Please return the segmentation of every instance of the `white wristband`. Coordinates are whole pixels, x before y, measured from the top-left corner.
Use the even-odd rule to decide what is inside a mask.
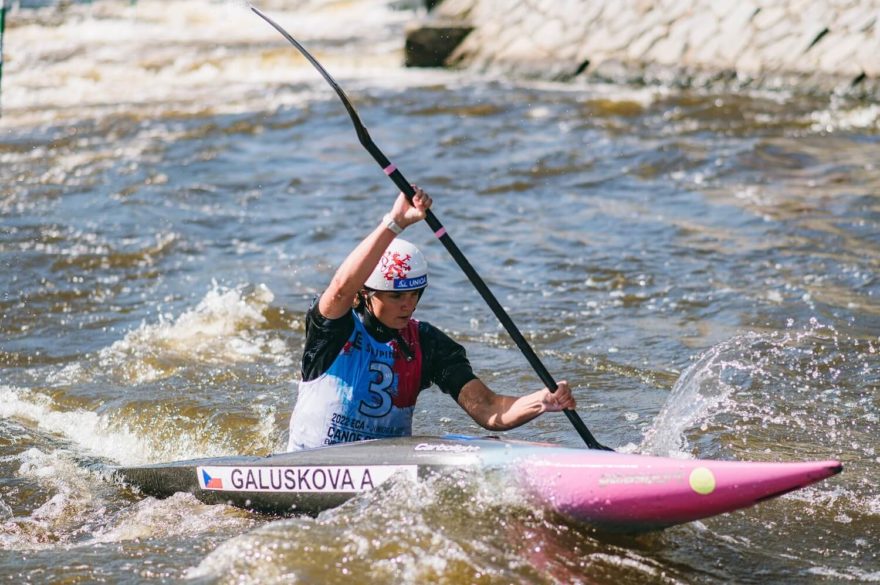
[[[390,230],[396,235],[400,235],[404,228],[397,224],[391,216],[390,214],[386,214],[383,218],[384,227]]]

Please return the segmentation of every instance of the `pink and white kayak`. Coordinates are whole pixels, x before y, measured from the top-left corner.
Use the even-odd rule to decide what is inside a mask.
[[[414,480],[452,468],[471,468],[508,471],[538,504],[572,519],[608,530],[631,532],[655,530],[752,506],[757,503],[796,490],[843,471],[839,461],[772,463],[676,459],[563,447],[540,443],[456,436],[395,438],[344,444],[266,457],[239,456],[192,460],[115,469],[124,481],[148,495],[165,498],[178,492],[190,492],[204,502],[229,504],[271,514],[317,513],[335,506],[394,477],[408,477]]]

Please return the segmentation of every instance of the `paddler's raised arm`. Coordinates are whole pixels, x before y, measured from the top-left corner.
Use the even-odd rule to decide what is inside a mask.
[[[404,194],[400,193],[391,210],[374,230],[350,253],[337,270],[331,282],[320,298],[318,308],[322,316],[328,319],[338,319],[350,311],[357,295],[389,245],[399,232],[396,228],[401,230],[424,219],[432,201],[430,197],[416,186],[412,205],[407,199]]]
[[[481,426],[492,431],[502,431],[512,429],[528,422],[545,412],[557,412],[566,409],[574,409],[576,404],[567,381],[559,381],[557,390],[553,392],[546,388],[522,397],[515,397],[497,394],[490,389],[480,379],[473,379],[462,387],[457,399],[460,406]]]

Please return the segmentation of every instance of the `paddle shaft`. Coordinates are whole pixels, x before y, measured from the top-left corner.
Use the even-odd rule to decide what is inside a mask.
[[[491,291],[449,235],[443,225],[432,211],[428,209],[425,221],[471,282],[488,305],[550,392],[555,392],[559,386]],[[306,49],[278,24],[254,6],[251,6],[252,11],[262,18],[287,39],[315,68],[334,89],[346,108],[353,123],[360,142],[376,161],[387,175],[411,202],[415,192],[412,186],[372,140],[366,128],[360,120],[359,116],[342,89],[323,67]],[[564,409],[564,413],[589,448],[593,449],[612,450],[598,443],[576,411],[572,409]]]
[[[443,245],[474,286],[518,347],[541,380],[551,392],[555,392],[558,387],[557,383],[489,288],[458,247],[434,213],[429,208],[425,220]],[[605,449],[594,437],[576,411],[572,409],[564,409],[564,413],[589,448],[594,449]],[[399,170],[395,169],[389,176],[411,202],[414,193],[413,187],[408,183]]]

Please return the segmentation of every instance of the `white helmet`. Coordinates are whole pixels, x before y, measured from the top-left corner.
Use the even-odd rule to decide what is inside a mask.
[[[424,256],[418,248],[408,241],[396,238],[389,246],[365,283],[366,288],[378,291],[407,291],[423,289],[427,286],[427,262]]]

